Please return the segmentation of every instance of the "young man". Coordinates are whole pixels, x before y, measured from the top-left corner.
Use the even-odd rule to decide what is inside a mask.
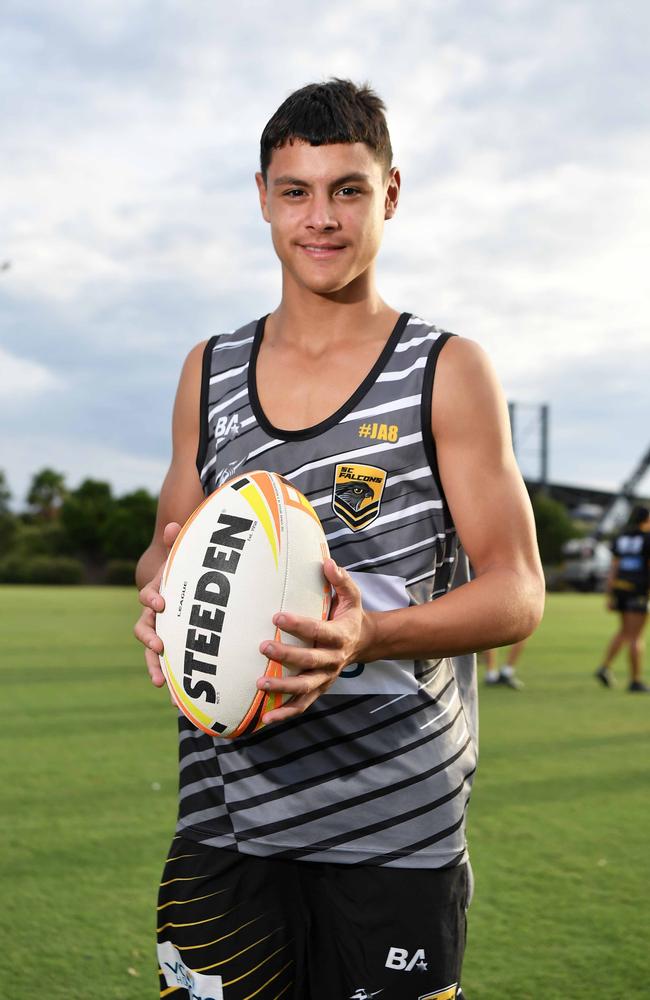
[[[643,679],[643,632],[646,624],[650,589],[650,509],[639,505],[633,509],[627,524],[612,542],[612,562],[607,585],[607,608],[620,614],[620,627],[608,645],[604,660],[594,676],[606,687],[613,686],[611,664],[622,647],[628,646],[630,673],[628,689],[631,693],[649,693],[650,689]]]
[[[296,91],[276,112],[262,133],[258,195],[282,269],[282,299],[272,314],[194,348],[182,372],[174,411],[172,463],[161,492],[155,536],[137,569],[144,610],[136,628],[154,685],[162,685],[154,613],[163,607],[158,590],[161,567],[180,525],[207,493],[233,474],[260,468],[281,472],[309,497],[323,523],[332,552],[323,569],[336,594],[329,623],[284,614],[269,624],[269,639],[260,649],[298,671],[287,680],[258,682],[291,694],[290,702],[264,716],[265,729],[233,741],[211,739],[180,717],[180,820],[162,881],[158,925],[162,996],[238,999],[459,998],[470,877],[464,827],[477,750],[475,651],[517,641],[532,632],[542,613],[543,585],[530,506],[510,448],[507,410],[490,366],[478,346],[386,305],[375,287],[375,263],[385,222],[395,214],[400,188],[381,102],[372,91],[337,79]],[[311,648],[289,647],[270,641],[276,625],[310,642]],[[459,541],[474,566],[475,579],[469,583]]]

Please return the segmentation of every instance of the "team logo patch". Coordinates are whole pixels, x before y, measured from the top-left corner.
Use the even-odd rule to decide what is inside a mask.
[[[453,984],[443,989],[438,991],[425,994],[420,996],[417,1000],[454,1000],[458,996],[457,992],[458,984]]]
[[[377,518],[387,476],[385,471],[375,467],[356,464],[338,464],[336,468],[332,502],[334,512],[351,530],[358,531],[368,526]]]

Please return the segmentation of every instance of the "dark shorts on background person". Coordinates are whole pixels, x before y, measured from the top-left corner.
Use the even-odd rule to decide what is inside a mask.
[[[469,879],[467,864],[447,869],[412,869],[271,860],[210,847],[179,837],[174,839],[161,881],[157,923],[161,997],[185,1000],[366,1000],[375,995],[382,1000],[461,1000],[459,985],[465,942]]]
[[[614,605],[614,610],[621,612],[631,612],[643,614],[648,612],[649,599],[647,594],[642,594],[626,591],[618,591],[614,590],[612,594]]]

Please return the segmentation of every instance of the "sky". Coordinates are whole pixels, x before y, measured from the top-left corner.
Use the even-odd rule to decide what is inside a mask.
[[[88,476],[110,481],[118,495],[142,486],[157,493],[169,460],[171,407],[183,358],[196,342],[272,310],[280,299],[279,267],[259,211],[254,181],[261,129],[283,99],[303,84],[336,76],[370,82],[387,103],[392,143],[404,185],[398,215],[388,223],[378,267],[379,290],[391,305],[478,341],[490,354],[509,399],[521,405],[520,465],[527,476],[537,476],[536,406],[550,405],[550,480],[616,489],[650,445],[650,283],[647,276],[650,235],[650,6],[643,0],[361,0],[325,4],[251,1],[237,5],[195,0],[3,0],[0,16],[0,461],[19,507],[34,473],[46,465],[64,473],[73,488]]]

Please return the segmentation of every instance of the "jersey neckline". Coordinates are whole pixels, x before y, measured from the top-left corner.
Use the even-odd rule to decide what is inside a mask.
[[[372,368],[349,398],[332,414],[318,423],[309,427],[296,430],[287,430],[276,427],[267,418],[258,396],[256,374],[258,355],[264,334],[265,324],[269,314],[262,316],[257,322],[248,370],[248,392],[251,408],[259,426],[269,435],[274,438],[286,441],[304,440],[321,434],[340,422],[357,404],[369,390],[385,367],[393,353],[411,316],[409,312],[402,312],[398,318],[393,329]]]

